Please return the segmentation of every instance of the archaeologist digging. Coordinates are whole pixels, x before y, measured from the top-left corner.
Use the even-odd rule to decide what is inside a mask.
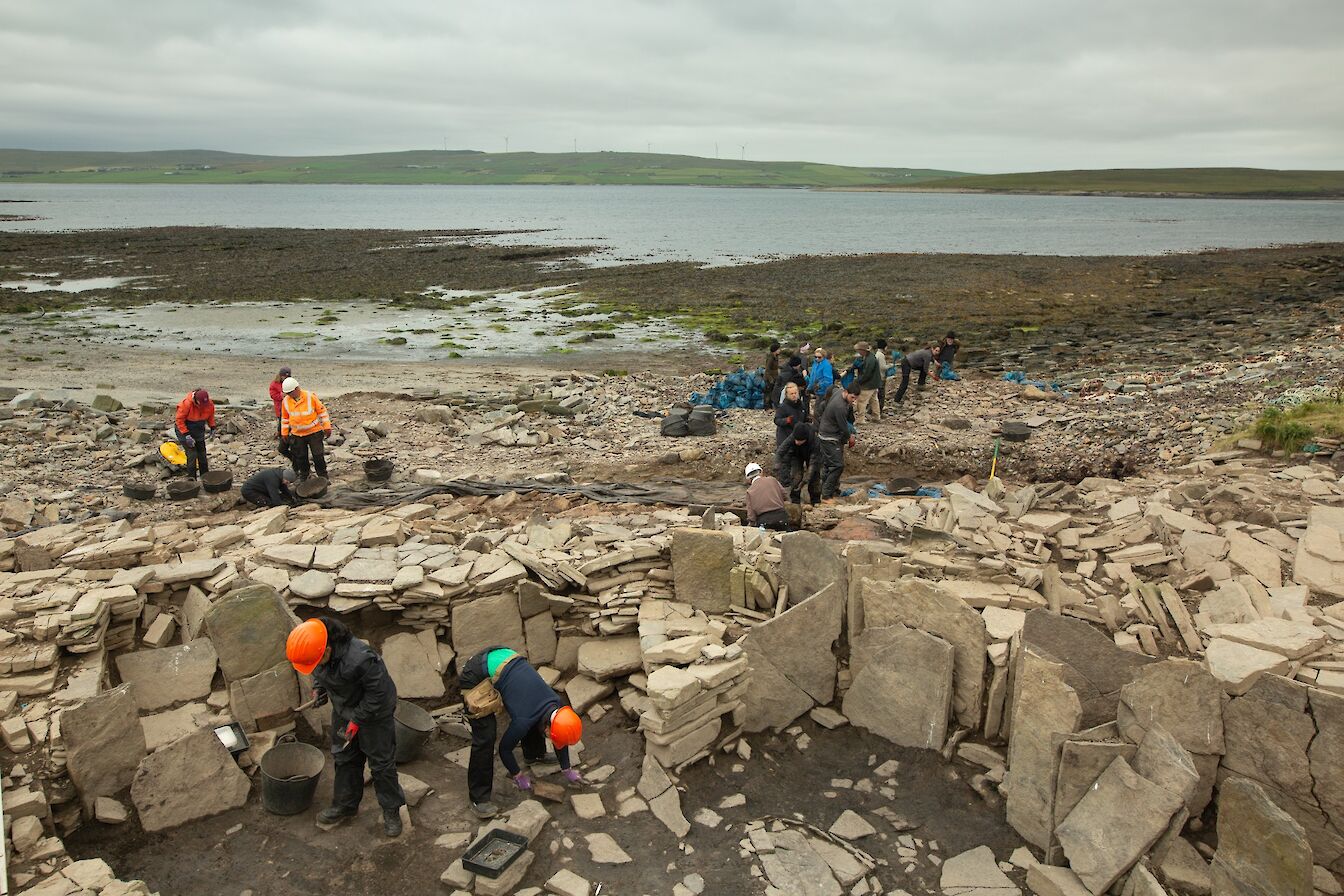
[[[569,748],[582,738],[582,720],[546,683],[532,665],[514,650],[497,646],[480,651],[462,664],[459,682],[472,734],[472,743],[467,775],[469,795],[475,815],[484,818],[494,817],[499,811],[492,801],[496,734],[496,714],[501,708],[509,713],[510,723],[498,743],[498,756],[520,791],[532,790],[532,777],[521,769],[514,752],[520,742],[529,767],[549,760],[544,744],[548,736],[555,748],[555,756],[564,777],[571,784],[583,783],[578,770],[571,767]]]
[[[751,463],[746,466],[744,473],[748,485],[746,493],[746,505],[747,521],[749,525],[756,525],[766,529],[785,531],[793,528],[787,509],[788,496],[780,482],[773,476],[764,474],[761,466],[755,463]]]
[[[821,499],[821,454],[816,435],[809,424],[799,423],[794,429],[790,437],[779,445],[775,454],[777,474],[782,486],[788,490],[791,504],[800,505],[802,500],[802,490],[806,482],[810,503],[815,506]]]
[[[305,621],[290,631],[286,646],[287,658],[299,673],[312,676],[317,706],[329,700],[332,707],[332,751],[335,766],[332,805],[317,815],[318,826],[327,830],[356,816],[364,790],[363,772],[366,761],[370,769],[375,795],[382,810],[384,835],[397,838],[403,830],[399,809],[406,803],[396,768],[394,715],[398,693],[381,657],[365,642],[354,637],[342,622],[321,618]]]
[[[243,483],[240,490],[242,499],[259,507],[270,507],[296,504],[298,499],[290,490],[288,485],[296,480],[296,475],[292,469],[277,467],[262,470],[254,474]]]
[[[175,418],[175,433],[186,454],[187,475],[193,480],[209,471],[206,444],[207,434],[216,426],[215,406],[206,389],[198,388],[188,394],[177,406]]]
[[[934,362],[932,349],[922,348],[916,351],[906,353],[900,363],[901,381],[894,397],[896,403],[902,403],[909,386],[911,371],[917,369],[919,373],[917,387],[921,391],[925,386],[929,372]]]
[[[318,397],[310,391],[301,389],[297,380],[291,376],[285,379],[281,387],[285,397],[281,405],[280,433],[282,449],[292,460],[300,481],[306,480],[310,474],[309,456],[317,475],[326,479],[327,473],[324,445],[325,438],[332,432],[331,420],[325,407]]]

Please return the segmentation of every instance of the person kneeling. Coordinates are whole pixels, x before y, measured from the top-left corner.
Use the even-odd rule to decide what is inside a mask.
[[[748,485],[746,495],[747,521],[749,525],[757,525],[763,528],[782,531],[792,529],[792,524],[787,510],[788,496],[780,482],[773,476],[765,474],[759,464],[751,463],[744,470]]]
[[[259,471],[247,479],[241,487],[241,497],[249,503],[259,507],[271,507],[296,504],[298,499],[288,487],[296,479],[296,475],[292,469],[277,467]]]

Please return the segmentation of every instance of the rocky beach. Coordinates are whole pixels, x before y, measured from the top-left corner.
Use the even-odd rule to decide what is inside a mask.
[[[1337,432],[1317,431],[1301,451],[1276,450],[1254,430],[1265,408],[1340,400],[1344,266],[1337,245],[1135,259],[903,257],[794,259],[738,268],[589,268],[543,253],[464,245],[388,250],[338,297],[346,259],[387,234],[334,234],[330,254],[304,254],[308,235],[203,231],[182,233],[30,234],[7,239],[0,260],[19,278],[151,277],[88,293],[8,292],[0,342],[0,599],[5,802],[11,882],[33,894],[308,893],[337,865],[351,893],[379,893],[390,873],[409,887],[449,893],[864,894],[1338,893],[1344,858],[1339,788],[1344,694],[1344,454]],[[806,508],[804,531],[780,534],[742,525],[742,466],[771,458],[775,427],[765,410],[721,410],[712,436],[665,438],[659,418],[745,359],[754,367],[762,338],[825,336],[838,352],[873,333],[938,335],[952,325],[962,332],[961,381],[935,381],[857,432],[838,504]],[[73,308],[266,301],[279,317],[313,293],[415,313],[434,302],[429,287],[485,293],[554,288],[630,323],[675,321],[678,341],[530,352],[526,316],[478,339],[503,353],[453,359],[407,342],[408,357],[349,358],[316,342],[302,352],[266,343],[205,352],[166,331],[145,338],[78,320]],[[323,835],[305,815],[271,816],[259,804],[261,757],[285,733],[322,745],[327,718],[299,708],[310,687],[284,660],[283,634],[312,614],[335,614],[382,652],[401,695],[434,718],[428,742],[400,773],[411,804],[403,837],[365,849],[372,821]],[[493,824],[468,821],[463,771],[470,745],[457,684],[457,663],[491,643],[519,649],[585,718],[581,786],[548,799],[496,790],[506,814]],[[220,406],[211,464],[240,478],[280,462],[265,384],[281,361],[326,400],[334,421],[329,492],[295,507],[249,509],[232,490],[170,500],[171,470],[158,454],[184,390],[205,384]],[[463,851],[493,826],[525,838],[527,851],[497,880],[470,872]],[[236,722],[252,745],[232,756],[212,730]],[[293,871],[294,857],[313,853],[326,868]],[[845,294],[825,324],[819,296]],[[389,480],[365,475],[375,461],[391,462]],[[226,235],[237,256],[216,265]]]

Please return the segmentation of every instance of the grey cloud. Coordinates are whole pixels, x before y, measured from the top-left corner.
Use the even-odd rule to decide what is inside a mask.
[[[750,157],[957,168],[984,171],[1131,165],[1247,164],[1274,167],[1344,168],[1343,5],[1335,0],[1287,0],[1280,4],[1227,0],[1062,0],[814,3],[767,0],[640,2],[479,2],[290,0],[176,3],[8,0],[0,33],[0,144],[16,147],[133,149],[199,147],[278,153],[352,152],[439,146],[500,150],[506,133],[513,149],[564,151],[576,136],[582,149],[642,149],[650,141],[659,151],[735,155],[744,142]]]

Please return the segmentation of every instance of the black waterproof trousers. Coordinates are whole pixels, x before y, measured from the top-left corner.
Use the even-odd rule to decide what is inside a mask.
[[[841,477],[844,467],[844,445],[837,441],[832,441],[825,439],[818,439],[818,445],[821,455],[821,493],[823,499],[834,498],[838,495]]]
[[[292,436],[289,453],[294,469],[300,480],[306,479],[310,474],[309,456],[311,453],[312,467],[318,476],[327,478],[327,469],[324,448],[325,432],[319,429],[317,432],[303,436]]]
[[[333,708],[332,721],[332,749],[334,760],[333,806],[352,812],[357,809],[363,796],[364,786],[363,772],[366,762],[369,766],[376,798],[381,808],[395,810],[406,804],[395,762],[395,732],[393,716],[361,726],[353,742],[346,747],[342,734],[350,721],[339,716]]]

